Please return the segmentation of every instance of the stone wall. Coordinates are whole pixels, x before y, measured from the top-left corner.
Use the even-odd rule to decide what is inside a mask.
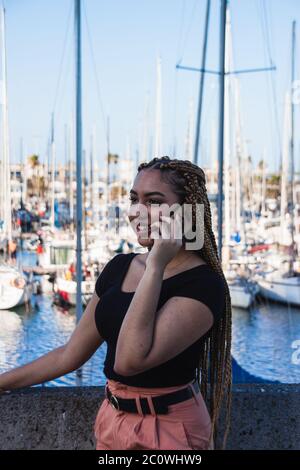
[[[13,391],[9,394],[0,396],[0,450],[15,449],[95,449],[93,427],[97,412],[102,402],[104,395],[104,387],[33,387]],[[300,385],[236,384],[233,386],[231,430],[227,442],[227,449],[300,449]],[[220,429],[222,432],[224,415],[222,412]]]

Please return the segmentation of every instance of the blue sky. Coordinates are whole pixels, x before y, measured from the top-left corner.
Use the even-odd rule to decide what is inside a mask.
[[[84,147],[89,153],[91,132],[95,126],[97,156],[101,165],[106,148],[105,135],[106,115],[110,117],[110,150],[124,157],[128,141],[133,155],[140,146],[147,92],[150,97],[150,135],[154,130],[156,62],[159,53],[162,60],[162,153],[184,159],[185,141],[188,123],[189,101],[194,100],[194,115],[198,94],[199,74],[175,69],[176,62],[195,67],[200,67],[206,0],[84,0],[82,9],[83,37],[83,123]],[[57,154],[60,161],[64,160],[64,125],[71,123],[73,108],[73,0],[5,0],[6,19],[10,140],[12,161],[20,160],[20,139],[23,138],[25,153],[38,152],[44,159],[49,133],[51,114],[54,109]],[[271,92],[270,73],[251,74],[240,76],[243,136],[255,164],[260,160],[265,147],[269,168],[274,169],[279,165],[279,147],[283,124],[283,108],[284,94],[290,82],[290,49],[292,20],[296,19],[298,28],[297,51],[299,55],[300,8],[298,0],[265,0],[271,54],[277,69],[274,78],[280,136],[278,136],[274,103]],[[263,0],[232,0],[230,3],[235,67],[239,69],[268,66],[267,43],[263,30]],[[202,144],[198,164],[205,167],[210,161],[211,129],[213,121],[217,126],[218,98],[217,77],[207,74],[203,113]],[[218,68],[219,0],[212,0],[208,52],[207,68]],[[299,140],[296,132],[296,168],[299,169]],[[101,95],[100,102],[95,73],[96,69]],[[93,50],[93,60],[89,43],[90,36]],[[172,154],[175,142],[176,154]],[[295,116],[298,121],[298,108]]]

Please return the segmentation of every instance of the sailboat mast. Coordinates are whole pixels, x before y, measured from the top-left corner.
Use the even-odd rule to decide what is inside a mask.
[[[70,150],[69,169],[69,195],[70,213],[71,229],[72,233],[74,230],[74,203],[73,184],[73,176],[74,170],[73,172],[74,164],[73,166],[74,152],[74,124],[72,119],[70,119],[69,145]]]
[[[3,122],[3,163],[2,168],[3,172],[2,174],[3,178],[4,220],[5,222],[4,229],[7,240],[11,240],[12,236],[11,206],[11,198],[10,175],[10,166],[8,134],[8,115],[7,92],[7,79],[6,56],[5,20],[5,10],[2,5],[1,10],[1,45],[2,67],[2,88]]]
[[[294,20],[292,24],[292,44],[291,67],[291,91],[290,95],[291,99],[291,124],[290,147],[291,176],[291,193],[290,197],[291,205],[291,240],[292,244],[291,246],[291,250],[290,271],[293,272],[293,266],[295,259],[295,254],[294,227],[294,112],[293,87],[295,79],[295,52],[296,30],[296,21]]]
[[[285,100],[284,115],[284,122],[283,135],[282,150],[281,154],[282,158],[281,167],[281,188],[280,211],[280,242],[283,246],[285,242],[285,235],[284,237],[286,222],[287,196],[287,182],[288,172],[289,150],[290,141],[291,125],[290,119],[291,115],[290,111],[291,101],[290,93],[286,92]]]
[[[157,61],[156,94],[156,106],[155,129],[155,157],[160,157],[161,155],[161,146],[162,148],[161,141],[161,118],[162,114],[161,107],[161,57],[158,57]]]
[[[55,158],[55,150],[54,129],[54,115],[52,112],[51,125],[51,156],[52,164],[51,168],[52,184],[51,205],[51,225],[53,233],[54,233],[55,225],[55,169],[56,165]]]
[[[242,232],[243,242],[245,249],[247,245],[245,224],[244,215],[244,202],[242,170],[242,157],[244,153],[244,146],[242,142],[242,124],[240,104],[240,88],[238,79],[235,76],[233,82],[234,83],[235,101],[236,125],[236,132],[235,130],[236,138],[236,194],[236,227],[237,231]],[[241,211],[243,215],[241,217]]]
[[[20,143],[20,159],[21,177],[21,183],[20,187],[21,191],[20,198],[20,208],[23,209],[23,199],[24,181],[24,154],[23,143],[23,139],[21,136]]]
[[[76,101],[76,172],[76,252],[76,277],[77,281],[76,300],[76,317],[78,323],[80,321],[82,314],[82,296],[81,292],[82,280],[82,248],[81,244],[82,224],[82,128],[81,105],[81,0],[74,0],[75,12],[75,79]]]
[[[90,159],[90,182],[89,180],[90,186],[90,205],[92,213],[92,223],[95,224],[97,223],[97,214],[95,201],[94,192],[94,185],[95,181],[94,174],[94,163],[96,155],[96,129],[95,125],[94,125],[91,137]]]
[[[204,72],[206,64],[206,56],[208,35],[208,31],[210,11],[210,0],[207,0],[206,9],[206,13],[205,26],[203,46],[202,59],[202,70],[200,74],[199,91],[198,102],[197,115],[196,130],[196,134],[194,148],[194,152],[193,163],[198,164],[199,141],[200,139],[201,124],[202,104],[203,98],[204,82],[205,74]]]
[[[218,249],[220,262],[222,259],[222,236],[223,232],[222,228],[223,218],[223,167],[224,145],[224,88],[225,66],[225,41],[226,35],[225,31],[226,27],[226,18],[227,0],[221,0],[220,30],[220,45],[219,68],[220,77],[219,84],[219,125],[218,148],[218,223]]]
[[[146,96],[145,109],[144,113],[143,132],[142,153],[142,161],[144,162],[148,160],[149,152],[149,134],[148,136],[149,128],[149,105],[150,99],[149,92],[147,92]],[[140,162],[141,161],[137,162],[140,163]]]
[[[110,191],[109,185],[110,187],[110,173],[109,175],[110,169],[110,120],[108,115],[107,120],[107,131],[106,135],[107,151],[106,172],[106,202],[105,200],[106,208],[106,229],[108,229],[109,223],[108,225],[109,213],[110,195],[109,191]]]
[[[231,135],[230,102],[232,87],[232,79],[230,73],[232,69],[232,62],[231,33],[231,22],[228,8],[227,6],[226,15],[226,24],[225,31],[226,29],[225,52],[225,72],[224,107],[224,236],[223,259],[226,264],[229,260],[231,225],[231,209],[232,205],[231,194],[231,185],[230,187],[232,173],[232,169],[230,165],[231,155]]]

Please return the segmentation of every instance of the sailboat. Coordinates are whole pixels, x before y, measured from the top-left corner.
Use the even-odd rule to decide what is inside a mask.
[[[0,200],[0,217],[2,221],[2,227],[0,235],[1,241],[6,245],[7,241],[12,240],[12,231],[11,214],[12,210],[11,201],[10,174],[10,165],[8,135],[8,117],[7,94],[6,52],[5,27],[5,11],[2,5],[0,8],[1,16],[1,49],[2,71],[2,133],[3,137],[2,144],[2,154],[0,182],[1,199]],[[30,300],[32,291],[32,287],[21,270],[14,266],[5,263],[0,265],[0,310],[7,310]]]
[[[282,159],[281,193],[280,228],[280,242],[281,246],[288,245],[289,249],[288,255],[285,259],[286,263],[282,262],[284,258],[279,254],[281,261],[280,266],[272,266],[266,257],[266,268],[255,276],[260,288],[260,294],[269,299],[295,305],[300,305],[300,272],[296,270],[296,264],[297,248],[294,238],[295,231],[294,220],[294,169],[294,105],[292,97],[292,87],[294,82],[296,23],[297,22],[293,21],[292,30],[292,71],[291,90],[287,91],[285,100],[284,133]],[[288,182],[289,168],[291,169],[291,173],[290,177],[291,181],[289,194],[290,196],[291,207],[288,211]],[[287,239],[287,231],[289,236]]]

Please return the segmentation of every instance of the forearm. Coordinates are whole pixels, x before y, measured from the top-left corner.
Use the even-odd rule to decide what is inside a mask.
[[[39,384],[61,376],[69,372],[63,360],[63,354],[65,346],[62,346],[53,350],[39,358],[27,364],[11,370],[0,375],[0,389],[8,390]]]
[[[117,369],[128,368],[133,367],[146,357],[151,350],[157,307],[162,284],[164,269],[152,265],[147,267],[140,281],[124,319],[119,333],[116,350],[115,365]]]

